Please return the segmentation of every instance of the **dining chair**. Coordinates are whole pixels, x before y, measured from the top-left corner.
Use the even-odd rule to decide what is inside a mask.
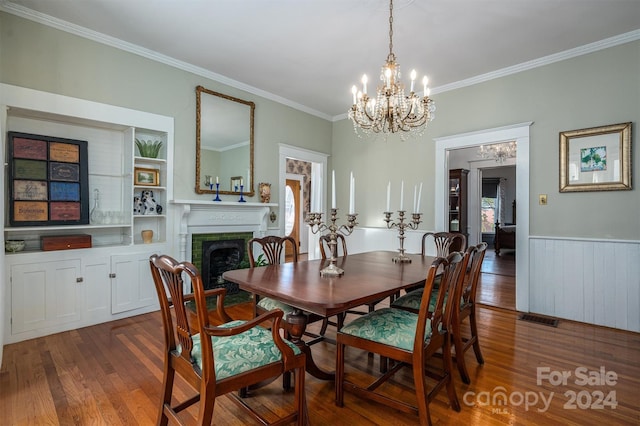
[[[464,356],[466,352],[469,348],[473,347],[476,359],[479,365],[485,364],[481,351],[478,336],[476,314],[476,297],[479,279],[483,262],[488,245],[485,241],[479,244],[471,247],[467,251],[470,257],[469,263],[470,268],[460,286],[458,286],[454,295],[454,301],[459,305],[453,310],[452,319],[452,335],[455,351],[455,359],[462,381],[467,384],[471,383]],[[467,318],[469,318],[469,328],[471,337],[467,339],[462,337],[461,331],[463,322]]]
[[[334,326],[339,330],[343,324],[347,314],[363,315],[367,313],[362,311],[354,310],[350,310],[337,315],[337,319],[335,322],[328,319],[324,320],[320,330],[320,335],[325,335],[327,326],[330,325]],[[326,259],[331,255],[330,234],[322,234],[319,239],[321,259]],[[348,254],[346,239],[343,234],[336,234],[337,252],[337,256],[347,256]],[[374,302],[366,304],[368,312],[372,312],[375,308],[375,305],[385,299],[381,299]]]
[[[282,237],[278,236],[267,236],[260,238],[253,238],[247,241],[249,262],[251,268],[258,266],[279,264],[282,263],[283,257],[286,250],[286,244],[291,244],[292,262],[298,262],[298,254],[297,245],[294,238],[287,236]],[[264,312],[277,308],[281,309],[285,314],[292,312],[294,308],[288,305],[274,299],[260,296],[256,294],[254,296],[254,316],[257,316]],[[260,247],[263,258],[260,258],[260,255],[256,256],[256,247]]]
[[[298,251],[295,239],[289,236],[267,236],[261,238],[257,237],[253,238],[248,241],[248,254],[250,267],[254,267],[259,266],[256,248],[260,247],[265,260],[265,264],[273,265],[282,263],[283,256],[287,244],[291,244],[292,261],[297,263],[298,257]],[[279,309],[283,311],[285,316],[293,312],[296,308],[278,300],[268,297],[264,297],[254,294],[254,317],[273,309]],[[306,331],[304,335],[313,338],[306,343],[309,345],[325,340],[325,336]],[[307,324],[326,320],[321,316],[306,312],[307,320]]]
[[[224,306],[225,288],[218,288],[205,291],[199,271],[189,262],[178,262],[169,256],[153,254],[149,259],[151,271],[160,304],[163,325],[164,343],[163,381],[161,403],[157,424],[164,426],[170,422],[181,425],[187,416],[181,411],[198,403],[197,425],[211,425],[216,401],[219,396],[226,395],[260,424],[281,424],[293,422],[302,425],[308,422],[305,392],[305,355],[292,343],[282,338],[279,333],[283,312],[275,309],[249,321],[233,321],[226,312]],[[261,382],[272,380],[287,372],[295,375],[294,409],[276,422],[272,423],[233,392]],[[177,396],[185,392],[182,388],[174,394],[174,382],[176,374],[192,387],[196,394],[183,401],[173,401]],[[216,311],[207,311],[206,296],[217,296]],[[191,282],[193,293],[185,294],[184,274]],[[214,313],[221,325],[213,326],[208,317]],[[195,316],[188,311],[187,302],[195,303]],[[267,321],[271,323],[271,330],[259,325]],[[281,403],[279,395],[276,402]]]
[[[466,245],[466,239],[465,235],[461,233],[441,232],[425,232],[422,237],[421,255],[427,256],[427,242],[431,239],[436,250],[435,256],[446,257],[450,253],[456,251],[464,252]],[[424,286],[425,285],[421,284],[407,289],[404,295],[396,298],[391,302],[391,306],[398,308],[404,308],[412,311],[417,312],[421,299]],[[441,274],[437,274],[435,284],[437,287],[441,278]]]
[[[418,314],[395,308],[382,308],[358,318],[344,326],[337,334],[337,350],[336,365],[335,402],[338,407],[344,406],[344,391],[349,391],[359,396],[404,412],[417,413],[420,424],[431,425],[429,410],[429,404],[442,388],[446,388],[451,407],[457,411],[461,411],[451,374],[452,366],[450,330],[452,313],[452,303],[445,303],[445,298],[459,279],[461,272],[466,268],[462,254],[456,251],[446,258],[440,257],[434,260],[428,270],[422,304]],[[349,376],[345,374],[345,354],[347,346],[376,353],[396,361],[393,366],[367,386],[362,386],[348,380]],[[399,400],[400,392],[385,392],[380,389],[380,385],[392,378],[397,371],[409,365],[412,369],[416,397],[414,406],[411,402]],[[433,371],[430,364],[428,369],[427,362],[438,352],[442,353],[442,369],[438,372]],[[443,275],[439,287],[435,288],[434,283],[436,275],[441,268]],[[436,297],[436,304],[432,312],[429,312],[428,303],[434,293]],[[429,388],[426,380],[427,376],[437,380],[436,386]]]

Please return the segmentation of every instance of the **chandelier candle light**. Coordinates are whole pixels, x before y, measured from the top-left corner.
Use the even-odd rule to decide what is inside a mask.
[[[351,171],[350,178],[349,211],[347,218],[347,224],[340,226],[336,225],[337,217],[335,180],[335,170],[332,170],[332,177],[331,212],[330,224],[328,225],[322,221],[322,212],[308,213],[307,222],[311,228],[311,230],[314,234],[328,230],[329,232],[329,244],[331,255],[329,261],[329,265],[320,271],[321,276],[326,277],[332,277],[344,275],[344,270],[336,266],[337,254],[337,233],[339,232],[346,236],[350,235],[357,224],[356,220],[357,216],[355,212],[355,180]]]
[[[368,79],[365,74],[362,78],[362,92],[356,86],[352,86],[353,104],[348,113],[349,118],[353,121],[354,131],[360,136],[359,131],[365,134],[376,133],[394,133],[401,132],[421,135],[424,131],[427,123],[434,118],[435,106],[433,100],[429,98],[428,79],[425,75],[422,80],[423,88],[423,97],[419,96],[414,90],[416,71],[412,70],[410,74],[411,82],[409,95],[405,95],[405,87],[400,81],[401,76],[400,67],[393,52],[393,0],[390,2],[389,33],[389,53],[381,72],[380,79],[382,83],[377,89],[376,98],[370,98],[367,93],[367,85]]]
[[[419,213],[422,187],[422,183],[420,183],[419,190],[417,184],[414,188],[414,193],[413,210],[411,222],[405,222],[404,197],[404,181],[401,182],[400,201],[400,209],[398,212],[398,222],[392,222],[391,217],[392,213],[390,210],[390,200],[391,184],[389,181],[387,188],[387,201],[386,210],[384,213],[388,229],[397,228],[399,232],[400,247],[398,255],[391,259],[396,263],[410,263],[411,259],[405,255],[404,242],[405,237],[404,232],[406,228],[414,230],[418,228],[420,222],[421,213]]]

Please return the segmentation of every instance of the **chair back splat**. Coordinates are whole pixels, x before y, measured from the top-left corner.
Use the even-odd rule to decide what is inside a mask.
[[[344,391],[347,390],[357,395],[402,411],[417,414],[421,425],[431,425],[429,405],[441,388],[446,388],[450,404],[454,410],[459,411],[460,407],[452,377],[452,362],[450,330],[454,303],[448,303],[467,268],[468,256],[456,251],[445,257],[436,258],[429,268],[418,314],[397,308],[382,308],[354,320],[343,327],[337,334],[335,402],[340,408],[344,403]],[[345,372],[345,358],[346,346],[379,354],[395,362],[392,367],[374,379],[369,385],[361,386],[349,380]],[[380,385],[394,376],[396,372],[406,366],[412,368],[415,391],[415,407],[411,402],[402,401],[397,397],[404,392],[388,390]],[[438,353],[442,354],[442,369],[438,372],[432,370],[431,366],[427,370],[427,361]],[[437,380],[435,386],[429,388],[426,377]],[[436,275],[442,273],[440,284],[435,286]],[[372,374],[370,369],[364,369],[357,375]],[[432,307],[428,306],[433,299],[435,302]]]
[[[267,236],[262,238],[253,238],[248,241],[248,249],[250,266],[255,268],[257,259],[254,253],[255,246],[259,245],[265,257],[268,264],[281,264],[283,257],[283,252],[287,243],[291,245],[292,249],[293,261],[297,263],[298,255],[297,245],[294,238],[287,236],[282,237],[278,236]]]
[[[211,425],[216,397],[226,394],[253,419],[260,424],[273,424],[232,392],[275,378],[287,372],[295,375],[294,409],[275,423],[282,424],[293,422],[302,425],[308,422],[304,389],[305,365],[305,356],[294,344],[283,339],[279,332],[283,313],[279,310],[273,310],[249,321],[233,321],[224,309],[225,288],[204,290],[202,279],[196,267],[188,262],[178,262],[169,256],[153,254],[149,260],[152,274],[161,309],[164,338],[163,389],[157,425],[184,424],[190,416],[182,411],[198,402],[197,425]],[[176,372],[196,391],[196,395],[184,401],[174,401],[173,386]],[[217,296],[216,310],[211,312],[207,310],[206,297]],[[184,294],[184,274],[190,279],[194,293]],[[196,314],[188,312],[187,302],[195,303]],[[259,325],[264,322],[272,324],[270,330]],[[210,315],[215,318],[217,326],[211,324]]]
[[[330,234],[324,234],[319,237],[320,253],[322,259],[326,259],[331,257],[330,239]],[[347,248],[346,239],[343,234],[337,233],[336,236],[337,252],[337,256],[346,256],[348,253]]]
[[[428,232],[422,235],[422,254],[423,256],[427,255],[427,241],[432,238],[436,251],[435,256],[446,257],[450,252],[457,251],[465,252],[466,246],[466,237],[463,233],[447,232]]]

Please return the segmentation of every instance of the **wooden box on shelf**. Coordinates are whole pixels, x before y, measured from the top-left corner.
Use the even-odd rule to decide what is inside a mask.
[[[69,249],[92,248],[92,242],[91,235],[83,234],[78,234],[76,235],[46,236],[41,237],[41,248],[43,251],[64,250]]]

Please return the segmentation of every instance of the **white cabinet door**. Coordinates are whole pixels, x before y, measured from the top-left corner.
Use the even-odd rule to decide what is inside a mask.
[[[111,265],[111,270],[114,275],[111,286],[112,294],[112,314],[118,313],[153,305],[158,303],[154,285],[150,270],[149,262],[149,258],[153,252],[147,252],[143,253],[135,253],[124,255],[112,256]]]
[[[90,324],[94,324],[110,320],[111,312],[111,290],[110,269],[111,265],[109,256],[88,256],[83,259],[83,278],[84,300],[85,304],[84,309],[84,322]]]
[[[62,324],[81,320],[81,305],[80,301],[81,289],[81,263],[80,259],[64,261],[11,265],[12,298],[12,334],[57,326]]]

